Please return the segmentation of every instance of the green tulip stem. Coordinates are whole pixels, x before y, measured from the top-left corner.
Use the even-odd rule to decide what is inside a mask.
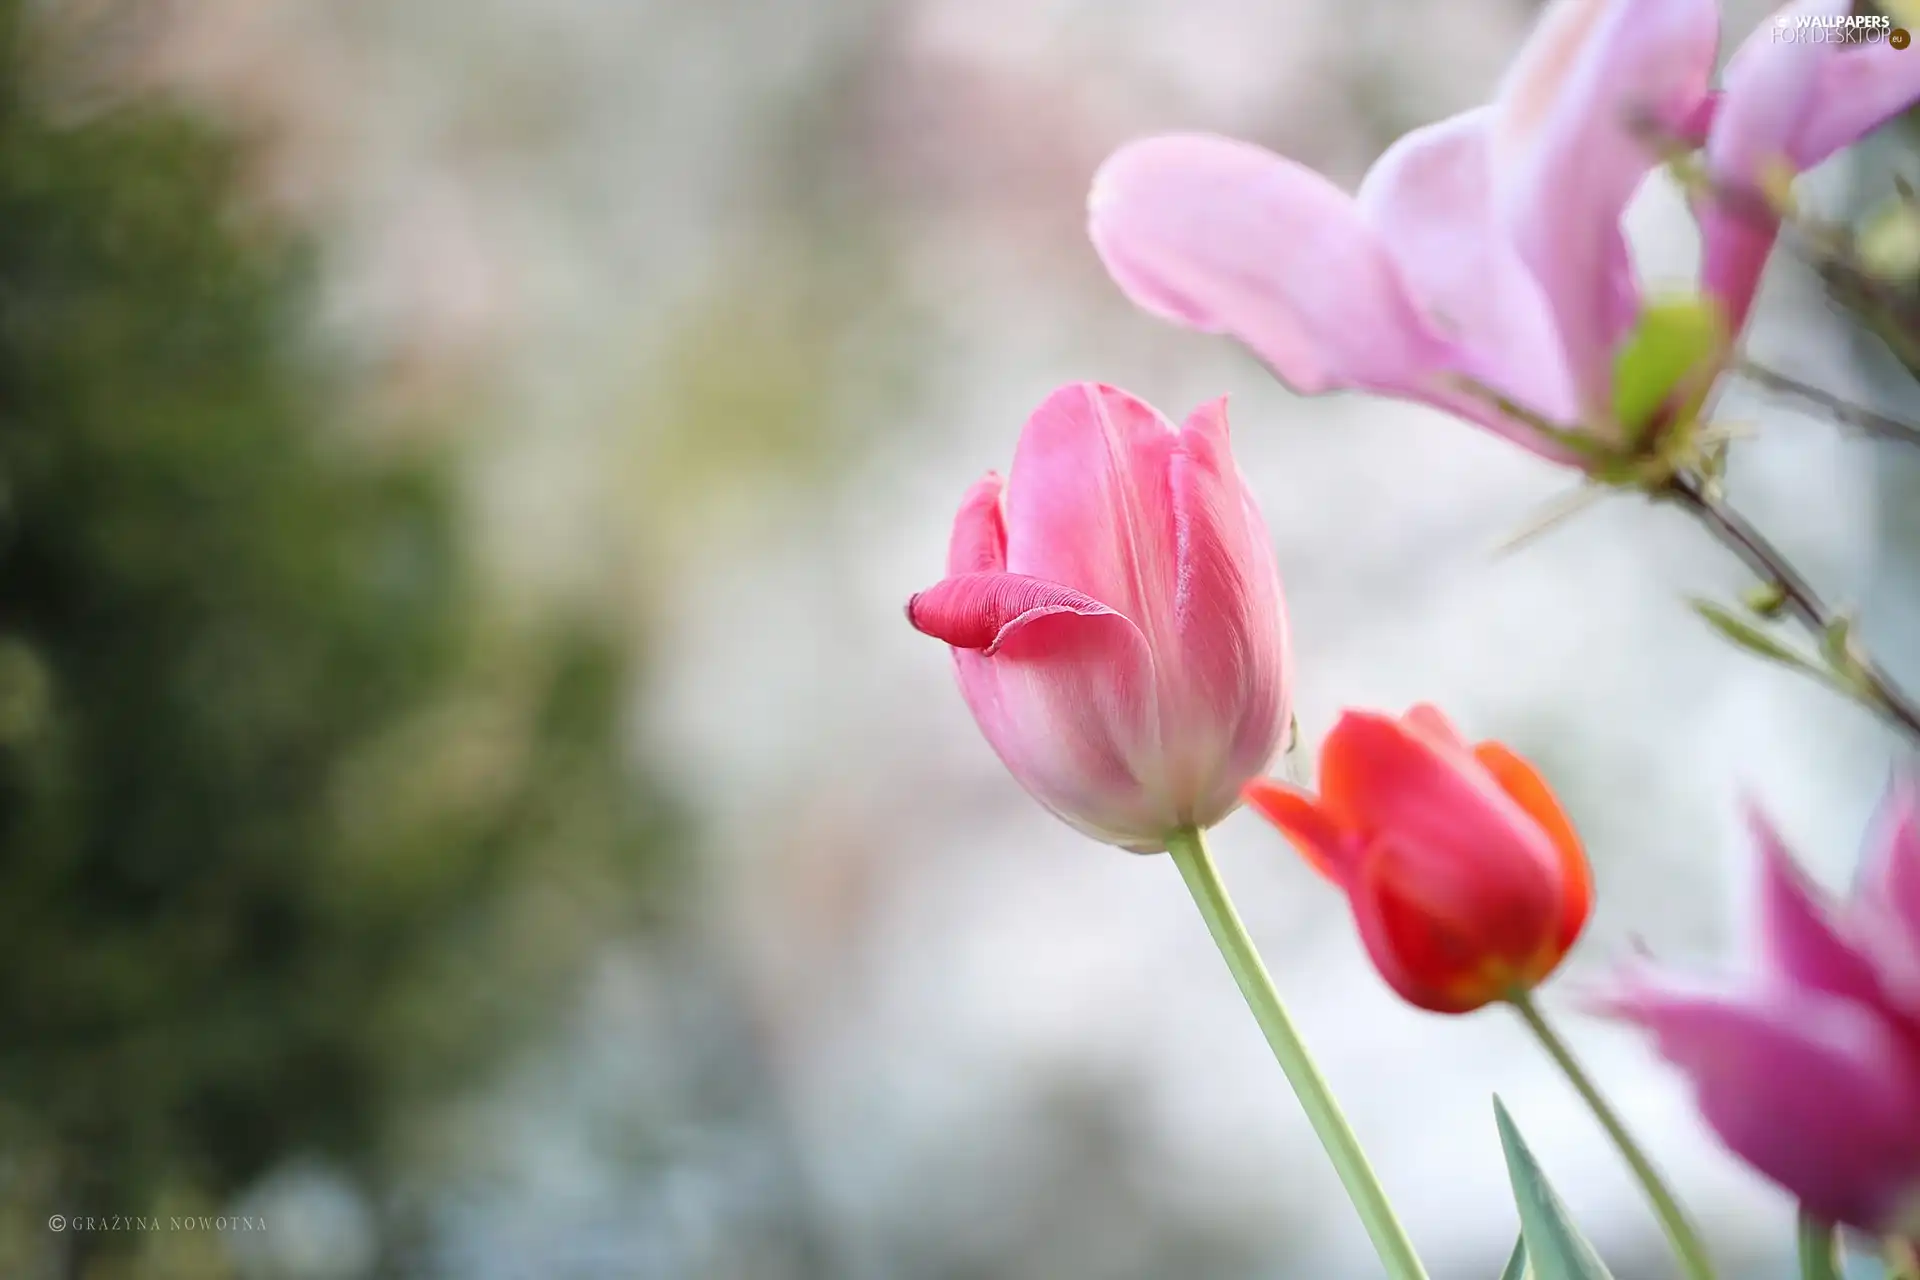
[[[1427,1274],[1348,1123],[1295,1028],[1221,880],[1200,831],[1188,827],[1171,836],[1167,846],[1211,934],[1332,1163],[1391,1280],[1426,1280]]]
[[[1508,997],[1511,1004],[1596,1117],[1644,1189],[1646,1195],[1686,1275],[1692,1280],[1712,1280],[1714,1269],[1701,1238],[1671,1190],[1556,1030],[1548,1023],[1528,992],[1520,992]]]
[[[1802,1209],[1797,1217],[1796,1252],[1801,1280],[1841,1280],[1844,1270],[1833,1225]]]

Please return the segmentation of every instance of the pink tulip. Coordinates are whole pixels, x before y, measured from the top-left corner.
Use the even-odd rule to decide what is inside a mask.
[[[1241,786],[1271,763],[1289,729],[1290,652],[1281,586],[1263,521],[1230,453],[1224,400],[1203,405],[1177,430],[1152,407],[1113,387],[1083,383],[1060,387],[1033,413],[1022,433],[1008,479],[989,474],[964,499],[951,536],[947,579],[910,599],[907,612],[913,627],[952,646],[961,692],[987,740],[1018,781],[1047,808],[1094,838],[1139,852],[1159,852],[1175,830],[1213,825],[1237,807]]]
[[[1750,820],[1760,854],[1758,971],[1739,981],[1680,981],[1646,970],[1629,976],[1602,1007],[1653,1031],[1662,1054],[1691,1077],[1705,1118],[1731,1149],[1826,1220],[1920,1240],[1920,790],[1905,782],[1895,788],[1878,819],[1860,884],[1849,902],[1831,907],[1798,870],[1777,835],[1757,813]]]
[[[1715,0],[1555,0],[1520,53],[1491,103],[1401,137],[1375,164],[1352,197],[1302,165],[1250,144],[1198,133],[1155,136],[1122,146],[1096,174],[1089,199],[1089,235],[1114,280],[1138,306],[1183,325],[1237,337],[1298,393],[1358,390],[1426,403],[1485,426],[1549,458],[1576,462],[1576,452],[1460,386],[1468,379],[1537,417],[1574,427],[1605,444],[1626,434],[1613,415],[1614,359],[1643,305],[1620,224],[1623,212],[1656,159],[1631,126],[1637,117],[1681,135],[1713,133],[1712,152],[1725,165],[1783,146],[1799,162],[1830,154],[1915,97],[1920,63],[1884,46],[1777,45],[1762,31],[1719,102],[1708,92],[1719,32]],[[1708,252],[1708,286],[1737,320],[1744,318],[1753,237],[1720,227]],[[1803,79],[1788,114],[1772,110],[1782,84]]]
[[[1813,168],[1920,100],[1920,59],[1885,42],[1851,44],[1783,39],[1801,21],[1851,12],[1841,0],[1804,0],[1786,6],[1760,25],[1730,59],[1705,142],[1709,170],[1723,190],[1755,194],[1769,168],[1796,174]],[[1738,208],[1708,200],[1699,210],[1703,239],[1703,287],[1721,301],[1736,329],[1748,314],[1779,228],[1758,200]]]

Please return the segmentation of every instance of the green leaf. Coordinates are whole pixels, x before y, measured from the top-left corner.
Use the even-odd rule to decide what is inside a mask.
[[[1630,448],[1641,441],[1663,408],[1677,393],[1682,395],[1681,420],[1692,420],[1711,381],[1711,374],[1725,348],[1726,326],[1719,307],[1706,298],[1692,297],[1651,304],[1644,309],[1616,355],[1614,371],[1613,412]],[[1687,386],[1689,378],[1699,385]]]
[[[1769,660],[1826,679],[1830,673],[1818,661],[1767,634],[1751,623],[1713,601],[1697,598],[1690,601],[1691,607],[1724,637],[1743,649]]]
[[[1801,1280],[1842,1280],[1842,1271],[1834,1227],[1815,1218],[1803,1209],[1798,1217],[1797,1236],[1797,1251]]]
[[[1526,1258],[1537,1280],[1612,1280],[1611,1273],[1572,1223],[1563,1204],[1535,1160],[1497,1095],[1494,1101],[1496,1118],[1520,1218]]]
[[[1502,1273],[1501,1280],[1529,1280],[1530,1274],[1524,1234],[1516,1242],[1511,1256]]]

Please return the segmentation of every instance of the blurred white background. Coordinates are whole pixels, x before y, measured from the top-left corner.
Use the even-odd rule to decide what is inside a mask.
[[[1441,703],[1472,736],[1501,738],[1543,766],[1587,838],[1600,885],[1597,918],[1546,1001],[1739,1274],[1785,1275],[1790,1209],[1704,1133],[1680,1084],[1633,1035],[1583,1018],[1574,997],[1635,945],[1709,964],[1738,944],[1747,862],[1735,806],[1751,792],[1828,882],[1842,883],[1896,747],[1887,732],[1816,686],[1731,652],[1683,604],[1746,586],[1738,566],[1674,513],[1615,498],[1513,555],[1492,548],[1570,485],[1567,475],[1434,412],[1379,401],[1293,398],[1232,347],[1136,314],[1103,276],[1081,233],[1086,180],[1108,149],[1139,132],[1202,127],[1254,138],[1352,182],[1399,132],[1484,99],[1532,17],[1525,4],[1481,0],[1440,10],[1399,0],[705,0],[198,0],[171,13],[148,70],[210,109],[260,124],[273,140],[262,189],[321,229],[328,247],[328,334],[387,371],[392,394],[457,405],[479,536],[505,596],[645,620],[654,677],[633,708],[634,750],[664,760],[703,818],[703,888],[673,938],[611,953],[572,1026],[447,1127],[450,1174],[420,1184],[440,1226],[425,1254],[448,1275],[905,1278],[1360,1277],[1377,1273],[1364,1237],[1169,863],[1089,845],[1029,803],[979,738],[952,684],[948,655],[901,620],[906,596],[940,577],[950,511],[979,472],[1006,465],[1025,414],[1063,380],[1111,380],[1175,414],[1229,392],[1238,453],[1276,536],[1298,647],[1299,721],[1314,743],[1343,708]],[[1502,1094],[1575,1213],[1624,1278],[1672,1273],[1634,1184],[1565,1085],[1499,1011],[1451,1020],[1403,1008],[1370,970],[1338,900],[1271,831],[1242,814],[1218,832],[1219,857],[1251,928],[1438,1280],[1494,1276],[1516,1231],[1489,1107]],[[1907,601],[1911,582],[1879,556],[1882,450],[1736,390],[1723,408],[1761,428],[1736,454],[1732,497],[1841,599]],[[1802,272],[1778,262],[1751,341],[1757,357],[1860,397],[1877,394],[1876,372]],[[1662,187],[1635,207],[1632,228],[1648,286],[1685,284],[1694,253],[1680,203]],[[351,1248],[294,1250],[279,1232],[268,1265],[301,1274],[356,1274]],[[351,1242],[354,1210],[323,1177],[285,1193]],[[1869,628],[1915,681],[1911,606]],[[1850,173],[1821,174],[1822,199],[1847,199]]]

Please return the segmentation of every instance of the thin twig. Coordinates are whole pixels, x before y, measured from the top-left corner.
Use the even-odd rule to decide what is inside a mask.
[[[1912,445],[1920,445],[1920,427],[1851,403],[1832,393],[1750,361],[1740,361],[1733,367],[1739,376],[1766,389],[1798,400],[1827,414],[1846,427],[1875,438],[1897,441]]]
[[[1655,495],[1675,502],[1696,518],[1712,535],[1764,581],[1778,586],[1785,608],[1821,642],[1843,622],[1785,556],[1742,516],[1705,491],[1698,478],[1682,471]],[[1920,744],[1920,708],[1869,655],[1856,649],[1850,656],[1854,674],[1869,706]]]

